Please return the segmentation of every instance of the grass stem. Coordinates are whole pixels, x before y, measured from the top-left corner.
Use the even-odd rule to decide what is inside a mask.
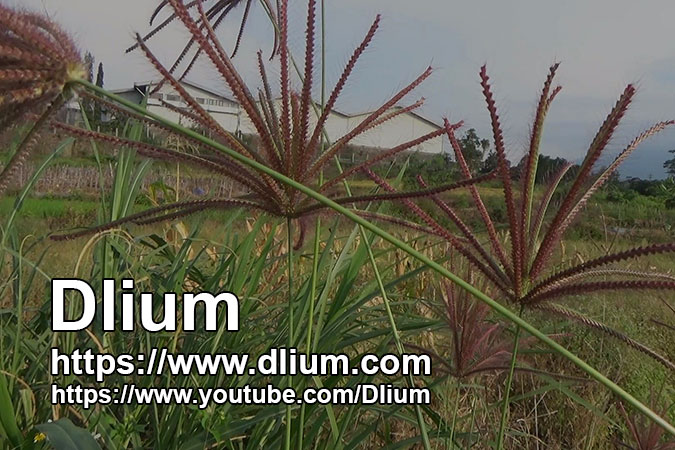
[[[288,349],[293,348],[294,342],[294,316],[293,293],[293,236],[292,221],[289,217],[287,220],[287,260],[288,294]],[[285,450],[291,450],[292,428],[292,406],[286,405],[286,423]],[[287,382],[289,388],[293,388],[293,379],[292,375],[288,375]]]
[[[504,397],[500,421],[500,426],[498,431],[497,444],[496,448],[499,450],[503,449],[505,435],[505,431],[508,418],[510,398],[510,393],[512,385],[517,357],[521,330],[521,326],[516,326],[516,330],[514,336],[513,347],[509,369],[509,372],[507,377]],[[523,312],[524,306],[521,306],[518,317],[521,317]]]
[[[391,307],[387,292],[379,270],[375,256],[372,250],[371,243],[363,226],[359,226],[360,234],[368,253],[369,258],[386,311],[392,333],[399,356],[405,352]],[[431,446],[423,414],[420,406],[415,404],[415,412],[423,444],[425,450],[431,450]],[[415,388],[414,378],[410,375],[405,378],[409,388]],[[347,180],[343,181],[347,195],[352,196],[352,192]],[[336,155],[335,160],[339,173],[343,173],[343,169],[338,157]]]
[[[459,407],[460,401],[460,396],[461,382],[459,378],[458,378],[456,383],[456,387],[455,394],[456,395],[455,402],[453,410],[453,416],[451,426],[450,437],[449,442],[449,449],[454,449],[455,447],[454,441],[455,437],[455,432],[457,421]]]

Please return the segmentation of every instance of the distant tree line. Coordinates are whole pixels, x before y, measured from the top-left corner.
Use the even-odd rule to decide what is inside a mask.
[[[419,174],[431,185],[436,185],[460,177],[459,168],[454,159],[454,155],[448,152],[431,156],[413,155],[410,160],[410,164],[405,177],[412,182]],[[489,173],[497,169],[498,159],[496,152],[491,148],[489,140],[479,137],[475,129],[471,128],[466,131],[458,140],[466,161],[473,174],[480,175]],[[569,162],[563,158],[555,158],[544,155],[539,155],[538,168],[536,179],[536,183],[541,184],[561,170]],[[518,179],[526,161],[521,160],[518,165],[510,167],[512,178]],[[575,172],[574,166],[569,172],[567,177],[573,177]]]
[[[664,164],[664,168],[665,168],[667,173],[672,176],[675,176],[675,156],[671,159],[667,160]],[[675,149],[669,151],[669,153],[674,154],[675,154]]]
[[[622,180],[616,171],[602,189],[606,194],[606,200],[614,202],[631,202],[638,196],[650,197],[663,201],[666,208],[675,208],[675,156],[664,164],[667,173],[673,176],[668,180],[647,180],[635,177],[631,177]],[[420,174],[430,186],[437,185],[461,178],[460,170],[452,154],[448,152],[431,156],[415,154],[410,159],[408,168],[404,176],[405,183],[410,187],[418,186],[416,178]],[[497,169],[497,153],[491,148],[489,140],[479,137],[474,128],[466,131],[458,140],[468,165],[474,174],[485,174]],[[539,155],[535,184],[545,184],[569,162],[565,158]],[[524,158],[516,165],[510,167],[511,177],[515,180],[520,179],[525,162]],[[561,183],[561,189],[575,177],[580,165],[572,165]],[[675,149],[669,152],[675,155]]]

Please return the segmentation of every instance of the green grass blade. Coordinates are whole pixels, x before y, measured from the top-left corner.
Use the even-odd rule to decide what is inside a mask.
[[[16,421],[15,410],[10,395],[5,375],[0,374],[0,430],[2,433],[9,441],[13,447],[20,447],[23,438]]]
[[[101,450],[100,446],[93,437],[91,433],[84,429],[77,427],[68,419],[61,419],[57,421],[39,425],[36,428],[41,432],[45,434],[51,446],[57,450]]]

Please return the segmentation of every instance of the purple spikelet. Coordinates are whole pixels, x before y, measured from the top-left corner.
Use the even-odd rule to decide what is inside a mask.
[[[498,167],[502,181],[510,228],[510,232],[512,243],[512,251],[515,294],[519,297],[522,291],[522,286],[523,276],[522,272],[523,266],[523,251],[522,244],[523,236],[517,214],[508,161],[506,155],[504,140],[499,117],[495,101],[490,86],[485,64],[480,71],[481,84],[491,121],[494,143],[498,158]]]
[[[633,85],[628,85],[612,110],[600,128],[589,148],[587,155],[569,192],[565,198],[545,236],[533,263],[530,278],[537,278],[551,254],[555,245],[560,239],[564,230],[563,224],[567,216],[572,209],[579,195],[595,164],[600,157],[628,108],[636,91]]]
[[[657,361],[670,370],[675,370],[675,364],[663,356],[642,344],[632,339],[626,335],[603,324],[562,306],[554,304],[548,304],[544,305],[537,305],[533,308],[543,311],[558,315],[573,320],[586,326],[600,331],[612,337],[649,356],[653,359]]]

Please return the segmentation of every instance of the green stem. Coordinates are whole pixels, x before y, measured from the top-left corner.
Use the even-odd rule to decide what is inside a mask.
[[[364,228],[360,227],[362,238],[364,239],[365,245],[383,301],[389,323],[398,353],[401,355],[405,352],[395,320],[387,293],[371,246],[367,239]],[[414,405],[417,419],[420,429],[423,444],[425,450],[431,450],[431,445],[420,405]],[[410,388],[416,387],[412,375],[407,375],[406,380]]]
[[[293,348],[294,342],[294,320],[293,295],[292,291],[293,287],[293,248],[292,221],[289,217],[287,220],[287,241],[288,249],[287,254],[288,298],[288,349]],[[291,450],[292,425],[292,406],[286,405],[286,425],[285,450]],[[287,383],[289,388],[293,388],[293,379],[292,375],[287,375]]]
[[[499,429],[497,441],[497,450],[503,449],[505,435],[505,431],[508,417],[510,396],[511,389],[514,375],[518,352],[519,343],[521,331],[521,327],[517,326],[514,338],[513,347],[509,370],[506,384]],[[522,304],[518,317],[521,317],[525,306]]]
[[[471,418],[469,428],[469,433],[473,433],[473,427],[475,422],[476,408],[476,396],[472,396],[471,413]]]
[[[490,307],[496,312],[545,344],[555,352],[569,360],[594,379],[656,423],[669,433],[675,436],[675,427],[623,389],[573,353],[507,308],[458,276],[401,240],[395,237],[352,211],[308,187],[272,169],[196,132],[175,123],[134,103],[100,88],[85,80],[77,80],[73,82],[108,98],[124,106],[153,119],[179,133],[189,137],[224,153],[233,159],[273,178],[293,188],[344,216],[383,239],[457,285]]]
[[[454,441],[456,424],[457,420],[459,406],[460,400],[460,391],[461,383],[458,377],[456,385],[456,395],[452,422],[450,436],[450,449],[453,449],[455,446]]]
[[[308,317],[308,326],[306,338],[306,354],[309,358],[312,348],[312,336],[315,310],[318,272],[318,258],[319,260],[321,221],[317,217],[315,229],[315,235],[313,251],[313,262],[310,289],[310,301]],[[304,427],[306,408],[306,404],[303,403],[301,407],[300,418],[300,431],[298,448],[303,449],[303,435],[302,430]]]
[[[397,350],[400,356],[405,352],[391,307],[387,292],[378,267],[376,259],[372,250],[371,243],[363,226],[359,226],[360,234],[368,253],[369,258],[385,308]],[[421,436],[425,450],[431,450],[431,446],[426,426],[420,405],[414,405]],[[409,374],[406,378],[406,382],[410,388],[415,388],[413,376]],[[338,157],[336,155],[335,160],[339,173],[343,173],[343,169]],[[352,196],[352,191],[347,181],[343,181],[348,196]]]
[[[24,322],[23,323],[24,315],[24,299],[22,285],[23,280],[22,277],[23,269],[22,264],[23,258],[19,257],[16,261],[17,267],[15,282],[17,302],[16,301],[17,326],[16,331],[12,365],[11,364],[12,373],[17,373],[21,362],[21,355],[20,346],[23,341],[22,337]],[[22,255],[25,238],[19,247],[19,254]]]
[[[317,216],[315,227],[315,233],[313,251],[311,283],[310,288],[310,303],[308,319],[308,327],[306,339],[306,353],[309,358],[312,347],[312,337],[316,300],[318,269],[318,264],[320,248],[321,226],[321,219]],[[326,41],[325,36],[325,0],[321,0],[321,40],[322,44],[321,51],[321,107],[322,113],[325,106],[325,84],[326,80],[325,75],[325,45]],[[298,448],[302,450],[304,442],[303,432],[306,413],[306,404],[303,403],[301,408],[300,417],[300,431]],[[319,186],[323,185],[323,171],[321,171],[319,179]],[[323,152],[324,141],[322,138],[321,144]]]

